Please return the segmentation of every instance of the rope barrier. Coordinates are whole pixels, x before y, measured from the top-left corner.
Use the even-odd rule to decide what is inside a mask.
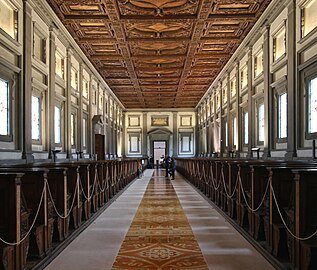
[[[277,202],[276,196],[271,182],[270,186],[274,200],[275,204],[281,219],[284,226],[291,236],[296,239],[300,241],[306,241],[312,238],[317,235],[317,229],[314,233],[307,237],[301,237],[297,236],[290,230],[285,221],[282,214],[279,206]]]
[[[92,196],[93,197],[96,184],[96,180],[95,182],[96,179],[94,179],[93,185],[92,189],[91,196],[88,197],[85,192],[81,182],[81,179],[79,182],[81,189],[81,190],[83,194],[85,199],[87,200],[91,200]],[[80,179],[80,175],[79,178]],[[89,186],[88,188],[90,188]]]
[[[300,241],[306,241],[310,239],[311,239],[317,235],[317,230],[313,233],[310,235],[306,237],[302,237],[295,235],[287,225],[287,224],[281,212],[281,210],[278,204],[276,196],[271,181],[271,179],[269,179],[266,186],[265,191],[260,203],[256,208],[252,208],[249,204],[247,199],[246,196],[241,177],[240,171],[238,171],[237,178],[234,191],[233,191],[232,195],[229,195],[226,186],[224,176],[223,167],[221,170],[221,174],[222,180],[216,188],[215,183],[215,181],[213,173],[212,165],[211,164],[209,174],[211,177],[213,185],[213,186],[217,191],[219,189],[221,182],[223,182],[226,195],[230,198],[232,198],[233,197],[235,192],[236,192],[238,183],[240,184],[241,190],[242,195],[246,204],[250,211],[255,212],[259,210],[263,204],[267,195],[268,190],[270,186],[270,188],[272,192],[273,199],[280,217],[284,226],[290,235],[294,238]],[[203,172],[205,175],[205,169],[203,165]]]
[[[257,212],[261,207],[264,202],[268,189],[270,181],[269,179],[265,190],[264,196],[263,196],[259,205],[259,206],[254,209],[250,206],[246,198],[245,192],[243,186],[241,177],[240,172],[239,170],[238,172],[240,185],[241,187],[241,191],[245,202],[247,206],[251,212]]]
[[[77,181],[75,187],[75,189],[71,206],[70,205],[69,211],[66,215],[66,216],[61,215],[58,210],[55,203],[53,198],[51,192],[48,181],[45,178],[45,183],[46,183],[50,199],[51,199],[53,207],[56,213],[60,218],[64,219],[68,218],[71,213],[72,210],[76,199],[77,190],[78,180]]]
[[[238,174],[237,177],[234,190],[230,196],[229,193],[228,193],[224,177],[223,168],[222,169],[222,176],[224,188],[226,194],[230,199],[233,198],[234,195],[237,189],[238,179]]]
[[[24,237],[17,242],[8,242],[3,239],[0,236],[0,241],[10,246],[15,246],[21,244],[29,235],[34,226],[36,221],[39,214],[40,209],[43,201],[45,190],[45,183],[43,186],[43,190],[41,196],[38,208],[34,219],[28,231]]]

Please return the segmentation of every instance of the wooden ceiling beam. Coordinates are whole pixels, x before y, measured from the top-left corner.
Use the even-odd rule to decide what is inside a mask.
[[[81,23],[93,20],[96,20],[101,21],[101,20],[106,23],[110,23],[111,21],[107,15],[108,14],[93,14],[89,13],[91,14],[65,14],[64,16],[64,20],[62,20],[66,23]]]
[[[176,58],[183,59],[187,56],[186,55],[178,54],[155,54],[151,55],[135,55],[130,58],[134,60],[147,59],[167,59]],[[99,54],[94,54],[89,57],[92,59],[101,60],[124,60],[122,56],[123,55],[111,55],[103,54],[97,53]]]
[[[248,19],[252,21],[256,18],[256,14],[252,13],[216,13],[218,12],[209,14],[207,21],[212,21],[216,19],[231,20],[240,20],[245,21]]]

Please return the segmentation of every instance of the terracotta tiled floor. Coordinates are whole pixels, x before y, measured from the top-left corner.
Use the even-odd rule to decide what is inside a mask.
[[[131,245],[125,245],[124,239],[129,230],[132,221],[136,214],[136,222],[138,235],[134,234],[133,224],[130,237],[136,246],[136,239],[141,239],[140,246],[144,238],[155,240],[157,234],[164,237],[159,240],[161,247],[154,241],[150,242],[153,246],[144,248],[143,254],[147,254],[147,258],[160,257],[165,258],[166,254],[172,254],[180,263],[184,262],[175,253],[184,252],[184,258],[189,254],[183,251],[165,244],[172,239],[181,238],[186,234],[192,241],[188,242],[199,260],[199,264],[205,261],[209,269],[222,270],[227,269],[242,270],[251,269],[274,269],[229,223],[184,180],[177,173],[174,181],[166,180],[164,176],[165,172],[158,170],[146,170],[142,178],[137,180],[110,206],[45,269],[74,269],[78,270],[85,269],[98,269],[111,270],[121,246],[123,251],[131,250]],[[114,264],[114,269],[185,269],[180,267],[161,268],[164,260],[156,260],[156,265],[150,259],[151,267],[147,264],[140,268],[136,267],[124,267],[118,264]],[[177,204],[178,199],[186,216],[182,213],[181,208],[166,210],[177,213],[177,215],[165,215],[162,206],[166,204]],[[144,193],[153,174],[154,179],[150,186],[160,191],[152,191],[144,197]],[[139,214],[136,212],[143,197],[150,208],[143,208]],[[147,212],[157,212],[158,216],[150,216],[143,215]],[[154,223],[157,229],[152,231],[147,229]],[[156,200],[148,200],[147,195],[158,198]],[[189,269],[207,269],[202,263],[201,268],[186,268]],[[166,224],[173,224],[171,229],[167,229]],[[203,255],[204,261],[199,254],[199,248]],[[175,202],[174,190],[178,197]],[[188,221],[191,228],[184,224]],[[148,254],[153,247],[151,255]],[[189,235],[192,231],[195,235]],[[195,240],[199,243],[197,247]],[[171,197],[174,197],[173,203]]]

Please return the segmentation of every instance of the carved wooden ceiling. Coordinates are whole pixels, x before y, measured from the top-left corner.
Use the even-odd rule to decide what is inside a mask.
[[[116,95],[127,109],[141,108],[194,108],[251,28],[269,4],[270,0],[116,0],[47,0],[60,19]]]

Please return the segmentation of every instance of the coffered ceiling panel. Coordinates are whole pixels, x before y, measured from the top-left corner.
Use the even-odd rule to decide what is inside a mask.
[[[268,0],[156,0],[47,0],[55,12],[82,49],[126,108],[194,108],[203,95],[237,48],[243,39],[271,1]]]

